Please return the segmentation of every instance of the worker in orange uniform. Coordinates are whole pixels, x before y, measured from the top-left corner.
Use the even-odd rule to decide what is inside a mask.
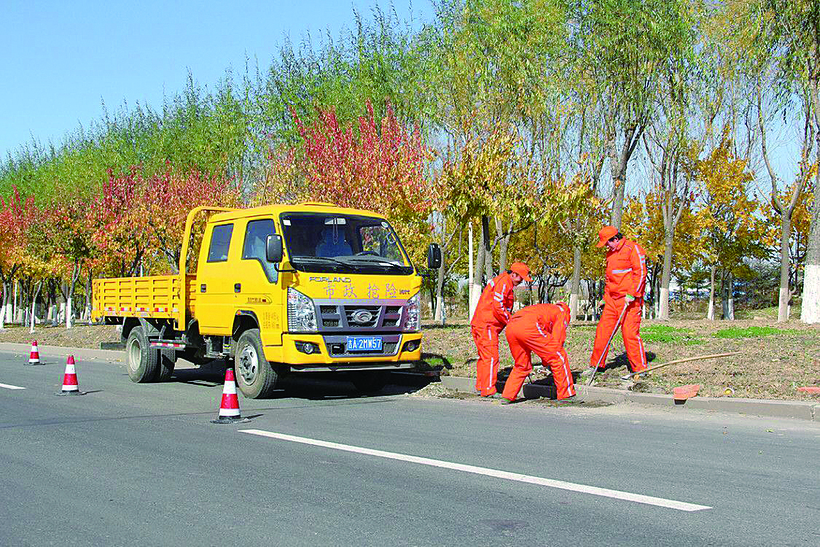
[[[541,358],[543,366],[550,366],[557,391],[557,399],[562,400],[576,395],[567,354],[564,348],[567,328],[570,318],[569,306],[563,302],[555,304],[540,304],[528,306],[519,310],[509,322],[505,332],[514,361],[513,369],[505,385],[502,395],[506,402],[514,402],[525,380],[532,371],[531,353],[533,352]]]
[[[626,306],[621,325],[623,339],[630,366],[632,372],[640,372],[647,368],[644,346],[640,336],[641,313],[647,273],[645,251],[635,242],[624,238],[615,226],[606,226],[599,231],[599,241],[596,246],[607,248],[606,283],[604,297],[604,309],[597,327],[593,351],[591,357],[589,374],[593,373],[592,368],[598,366],[598,372],[604,368],[608,351],[607,342],[614,330],[618,327],[617,321]]]
[[[513,288],[523,281],[532,282],[528,267],[521,262],[511,264],[510,269],[491,279],[484,289],[478,302],[471,323],[471,330],[478,352],[476,389],[482,397],[497,397],[496,385],[499,359],[498,336],[510,320],[514,301]]]

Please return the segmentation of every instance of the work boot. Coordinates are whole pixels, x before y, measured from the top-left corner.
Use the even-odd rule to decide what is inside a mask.
[[[500,404],[503,405],[508,405],[517,402],[517,400],[516,399],[512,400],[506,398],[502,396],[500,399]]]

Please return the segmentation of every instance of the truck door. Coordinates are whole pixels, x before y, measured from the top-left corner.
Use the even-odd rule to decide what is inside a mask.
[[[236,299],[234,285],[238,281],[236,272],[231,265],[236,263],[237,245],[231,245],[234,227],[233,222],[209,226],[202,241],[203,245],[197,270],[197,289],[196,312],[201,334],[231,335]]]
[[[248,220],[245,230],[240,271],[242,280],[241,291],[237,297],[237,309],[251,311],[256,315],[260,328],[263,345],[281,345],[282,326],[281,307],[283,300],[282,288],[278,283],[279,273],[274,264],[266,261],[266,237],[276,234],[274,221],[268,218]]]

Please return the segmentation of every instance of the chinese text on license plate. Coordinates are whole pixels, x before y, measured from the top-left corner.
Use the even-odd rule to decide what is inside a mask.
[[[347,351],[382,351],[382,341],[381,337],[361,337],[349,336],[347,339]]]

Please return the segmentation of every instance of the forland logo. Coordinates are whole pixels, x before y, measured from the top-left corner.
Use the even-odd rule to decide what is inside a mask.
[[[352,278],[347,277],[309,277],[309,282],[340,283],[350,283]]]

